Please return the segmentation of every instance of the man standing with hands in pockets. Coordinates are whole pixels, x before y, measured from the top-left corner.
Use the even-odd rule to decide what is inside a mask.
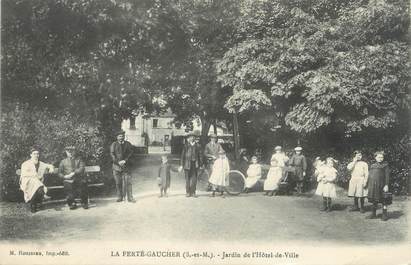
[[[182,151],[179,170],[184,169],[185,174],[186,186],[186,197],[192,197],[197,198],[196,191],[197,180],[197,176],[198,170],[201,164],[201,154],[200,147],[195,141],[193,133],[187,135],[187,140],[184,146]]]
[[[125,141],[125,133],[122,129],[116,133],[117,140],[111,144],[110,149],[110,154],[112,158],[113,162],[113,175],[116,183],[117,197],[117,202],[123,201],[127,195],[128,202],[135,203],[132,193],[131,174],[131,164],[130,160],[133,153],[131,142]]]

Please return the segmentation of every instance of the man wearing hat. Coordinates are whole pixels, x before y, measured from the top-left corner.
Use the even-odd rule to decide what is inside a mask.
[[[112,158],[113,162],[113,175],[116,183],[117,197],[117,202],[121,202],[127,196],[128,203],[129,202],[135,203],[132,193],[131,172],[131,158],[133,151],[131,143],[125,140],[125,133],[122,129],[115,134],[117,140],[111,144],[110,149],[110,154]]]
[[[303,148],[299,146],[294,149],[295,150],[295,154],[293,155],[289,161],[289,167],[290,165],[293,169],[294,180],[296,181],[297,189],[298,194],[301,194],[303,190],[303,184],[304,178],[306,174],[307,164],[305,156],[301,154],[302,149]]]
[[[183,148],[181,156],[180,164],[180,168],[184,169],[186,182],[186,197],[192,197],[196,198],[197,197],[196,193],[197,177],[198,170],[201,165],[202,160],[201,159],[201,154],[200,147],[195,141],[194,134],[188,134],[187,137],[186,142]]]
[[[65,193],[67,197],[67,203],[70,209],[72,210],[76,208],[75,198],[75,194],[79,194],[80,196],[82,206],[84,209],[88,209],[88,189],[86,177],[84,172],[85,168],[85,163],[81,158],[77,156],[76,150],[74,146],[66,146],[65,148],[66,158],[61,161],[59,165],[58,172],[59,177],[63,179],[64,189]]]
[[[21,165],[20,188],[24,194],[24,198],[25,202],[30,203],[30,209],[32,213],[35,213],[41,205],[47,190],[43,183],[44,174],[54,171],[54,166],[50,164],[45,163],[39,160],[40,154],[39,149],[33,147],[30,151],[30,159],[26,161]]]

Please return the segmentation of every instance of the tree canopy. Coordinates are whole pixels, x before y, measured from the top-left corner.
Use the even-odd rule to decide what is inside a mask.
[[[52,0],[18,1],[2,0],[2,49],[3,99],[22,102],[53,109],[66,109],[71,112],[96,117],[108,131],[119,125],[120,120],[142,110],[150,112],[171,108],[181,122],[189,123],[199,117],[204,125],[203,135],[207,132],[210,125],[220,120],[230,120],[229,112],[238,111],[244,118],[243,123],[248,119],[263,123],[258,128],[288,131],[303,135],[314,134],[326,129],[335,128],[347,136],[374,129],[388,129],[400,126],[407,129],[409,106],[409,77],[408,48],[409,6],[406,1],[396,0],[322,0],[318,1],[308,0],[240,0],[203,1],[195,0]]]
[[[232,87],[234,91],[233,97],[238,97],[246,91],[262,91],[266,97],[260,96],[262,106],[268,97],[271,101],[273,110],[270,114],[285,122],[289,129],[298,133],[309,134],[330,126],[339,128],[348,135],[359,131],[376,128],[391,128],[404,122],[404,115],[409,109],[409,99],[407,93],[409,86],[409,69],[406,33],[409,26],[408,5],[403,1],[311,1],[307,0],[293,1],[243,1],[237,31],[238,43],[231,48],[218,63],[218,77],[224,86]],[[255,102],[257,98],[249,98]]]

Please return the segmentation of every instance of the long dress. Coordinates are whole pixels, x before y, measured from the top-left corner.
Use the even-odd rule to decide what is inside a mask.
[[[211,175],[209,179],[209,182],[215,186],[219,187],[223,187],[228,186],[228,175],[230,170],[229,163],[227,158],[219,158],[214,161],[214,162]]]
[[[390,171],[387,163],[381,162],[383,163],[375,163],[370,166],[368,182],[368,201],[370,202],[379,203],[383,203],[383,189],[385,185],[389,185],[389,179]]]
[[[252,188],[258,181],[261,177],[261,165],[259,164],[250,164],[247,171],[247,177],[245,181],[245,187],[248,188]]]
[[[318,195],[325,197],[335,198],[337,197],[336,192],[336,187],[335,183],[337,175],[337,171],[335,168],[325,165],[321,166],[318,170],[318,175],[317,179],[318,183],[317,189],[315,194]]]
[[[348,164],[347,169],[351,171],[351,178],[349,183],[348,196],[351,197],[367,197],[368,191],[365,187],[367,183],[368,175],[368,166],[366,162],[362,161],[358,161],[356,162],[352,162]]]
[[[21,167],[20,185],[20,189],[24,192],[24,198],[25,202],[29,202],[32,198],[36,191],[41,187],[43,187],[45,193],[47,192],[47,188],[43,185],[43,177],[47,169],[50,172],[54,171],[53,165],[49,164],[39,161],[38,168],[37,170],[35,164],[31,159],[24,162]]]
[[[271,166],[267,175],[267,177],[264,183],[264,190],[269,191],[277,190],[280,180],[281,179],[283,175],[282,168],[278,166]]]

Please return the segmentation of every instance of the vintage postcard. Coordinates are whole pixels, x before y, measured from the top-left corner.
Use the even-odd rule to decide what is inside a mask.
[[[411,265],[411,258],[410,93],[410,2],[405,0],[39,0],[2,0],[1,8],[0,264],[210,264]]]

